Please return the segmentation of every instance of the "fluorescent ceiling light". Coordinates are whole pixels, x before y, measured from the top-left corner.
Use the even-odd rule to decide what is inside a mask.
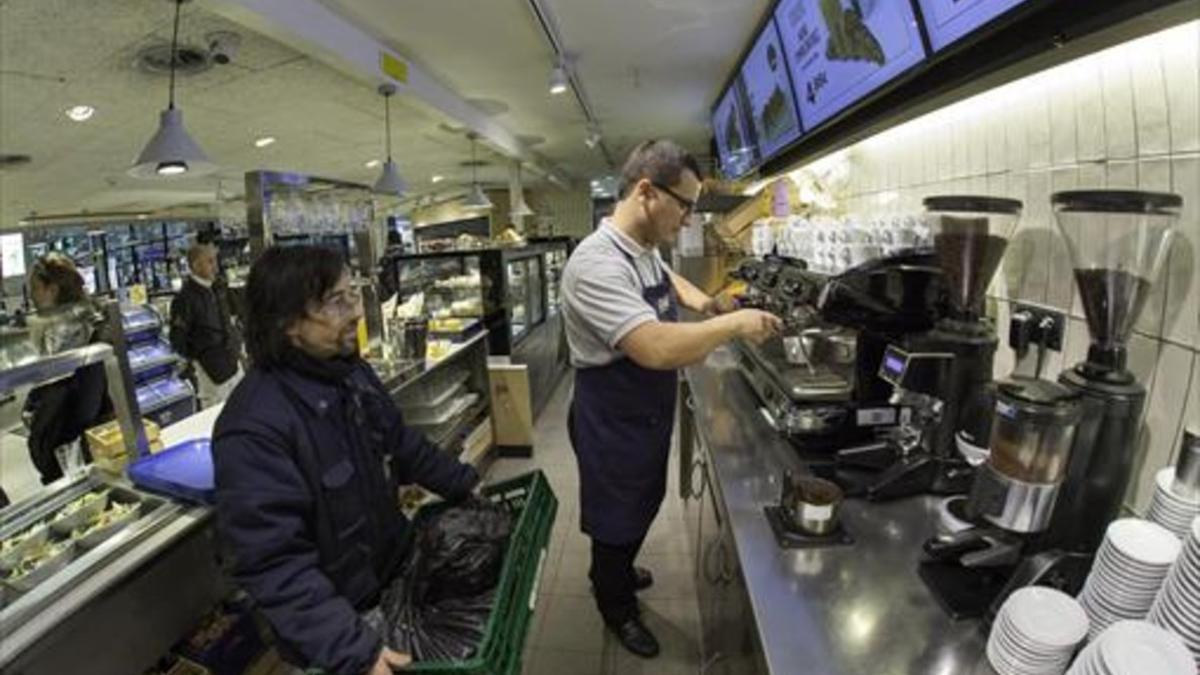
[[[78,105],[68,108],[65,113],[69,119],[78,122],[88,121],[94,114],[96,109],[91,106],[85,105]]]
[[[254,141],[254,145],[258,148],[263,148],[275,143],[276,139],[271,136],[266,136],[258,138]]]
[[[436,184],[441,182],[445,180],[445,176],[438,174],[440,175],[433,175],[431,178],[431,182]]]
[[[382,165],[382,161],[378,159],[372,159],[364,163],[366,168],[376,168]]]

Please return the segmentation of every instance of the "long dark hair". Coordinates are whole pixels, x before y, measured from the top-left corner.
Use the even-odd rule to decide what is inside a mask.
[[[43,256],[34,263],[30,275],[44,285],[52,286],[56,289],[55,306],[62,306],[80,302],[88,298],[83,279],[77,270],[73,261],[61,253],[53,252]]]
[[[253,365],[269,369],[281,365],[291,345],[285,330],[295,321],[304,318],[311,303],[319,303],[329,291],[333,289],[347,269],[342,255],[333,249],[315,246],[270,247],[254,262],[248,278],[246,290],[247,305],[246,344],[248,353]]]

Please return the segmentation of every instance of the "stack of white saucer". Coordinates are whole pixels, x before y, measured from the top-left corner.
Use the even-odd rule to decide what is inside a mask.
[[[1066,675],[1195,675],[1194,664],[1191,656],[1179,637],[1163,629],[1143,621],[1121,621],[1114,624],[1089,643],[1072,665]]]
[[[986,650],[989,662],[1000,675],[1062,675],[1077,647],[1087,635],[1089,623],[1085,612],[1076,600],[1056,589],[1034,586],[1018,589],[1003,604],[992,627]]]
[[[1094,639],[1110,625],[1121,620],[1140,620],[1146,617],[1172,565],[1178,556],[1182,547],[1178,538],[1160,525],[1139,519],[1129,518],[1115,521],[1109,525],[1079,599],[1090,620],[1089,640]]]
[[[1200,496],[1190,495],[1176,484],[1176,468],[1167,466],[1156,474],[1156,488],[1147,515],[1148,519],[1163,526],[1181,538],[1186,538],[1192,522],[1200,513]]]
[[[1149,621],[1172,632],[1181,637],[1194,656],[1198,671],[1200,671],[1200,516],[1192,521],[1182,552],[1174,564],[1149,613]]]

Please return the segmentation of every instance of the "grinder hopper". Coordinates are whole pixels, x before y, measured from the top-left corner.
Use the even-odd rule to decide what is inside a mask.
[[[1057,224],[1067,244],[1092,342],[1088,356],[1088,366],[1120,372],[1125,368],[1126,344],[1165,260],[1183,199],[1175,194],[1129,191],[1090,190],[1058,192],[1051,197]]]
[[[1022,204],[1019,200],[978,196],[933,196],[925,198],[924,203],[934,234],[934,248],[952,300],[955,319],[970,322],[978,320],[984,313],[983,300],[985,292],[998,268],[1021,213]]]

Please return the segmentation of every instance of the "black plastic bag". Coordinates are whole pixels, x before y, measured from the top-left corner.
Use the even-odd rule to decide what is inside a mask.
[[[401,571],[382,595],[380,605],[363,616],[364,621],[384,638],[384,642],[394,650],[410,654],[415,661],[440,660],[464,660],[473,656],[484,636],[484,631],[495,600],[495,591],[512,527],[512,518],[505,509],[485,500],[474,498],[462,504],[448,508],[418,524],[410,554]]]

